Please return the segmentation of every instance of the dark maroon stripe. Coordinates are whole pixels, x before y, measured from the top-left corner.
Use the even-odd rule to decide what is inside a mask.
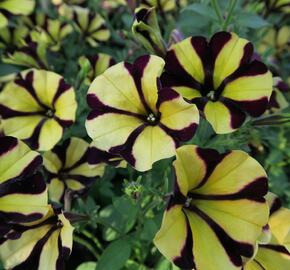
[[[281,201],[277,196],[272,203],[270,207],[270,216],[272,215],[280,209],[281,209],[282,205],[282,202]]]
[[[29,138],[23,139],[23,141],[27,144],[33,149],[37,149],[39,146],[39,138],[41,130],[47,119],[45,118],[40,121],[35,128],[32,134]]]
[[[206,168],[206,173],[204,177],[200,183],[196,188],[197,189],[203,186],[207,181],[209,177],[215,169],[217,165],[222,162],[222,160],[231,152],[227,152],[223,154],[221,154],[217,151],[213,149],[209,149],[201,148],[198,147],[196,150],[198,157],[204,161]]]
[[[93,68],[94,70],[95,68],[95,67],[99,59],[99,55],[97,54],[98,55],[89,56],[87,57],[89,61]]]
[[[281,245],[268,244],[264,245],[259,245],[260,248],[270,249],[270,250],[285,254],[289,256],[290,256],[290,254],[287,249],[283,246]]]
[[[289,88],[288,84],[281,80],[274,86],[277,87],[280,91],[285,93],[290,91],[290,86]]]
[[[26,112],[16,111],[9,108],[5,106],[0,104],[0,114],[2,118],[2,119],[6,119],[14,117],[18,117],[33,116],[42,115],[42,112]]]
[[[268,104],[268,109],[278,108],[279,110],[280,106],[279,103],[278,103],[276,90],[273,91]]]
[[[175,145],[176,149],[179,145],[181,141],[182,142],[190,140],[194,135],[197,129],[198,125],[199,124],[193,123],[186,127],[180,130],[177,130],[171,129],[161,123],[159,123],[158,126],[166,133],[171,137],[172,137],[175,143]]]
[[[113,113],[126,115],[138,118],[142,120],[146,120],[145,116],[141,115],[142,114],[135,113],[128,111],[126,111],[108,106],[104,104],[99,100],[95,94],[88,94],[87,97],[87,102],[89,106],[93,109],[89,114],[87,118],[89,120],[91,120],[106,113]]]
[[[252,257],[254,253],[254,249],[252,245],[251,244],[238,242],[236,241],[228,235],[224,229],[209,216],[194,205],[190,205],[189,210],[190,210],[197,214],[200,218],[204,220],[213,231],[216,235],[223,247],[228,256],[231,261],[235,266],[240,267],[243,265],[242,256],[248,258]]]
[[[245,199],[252,200],[258,202],[264,203],[266,199],[262,198],[267,194],[268,190],[268,179],[265,177],[261,177],[243,187],[242,189],[235,193],[229,194],[204,194],[194,193],[194,191],[188,194],[189,197],[193,199],[202,200],[238,200]]]
[[[134,155],[133,157],[132,151],[134,144],[138,136],[143,132],[147,125],[145,124],[138,126],[132,133],[131,133],[126,141],[123,145],[112,147],[109,151],[110,153],[118,155],[118,154],[122,156],[130,165],[135,166],[136,161]]]
[[[56,122],[58,122],[59,125],[64,128],[71,126],[74,122],[73,120],[65,120],[61,119],[58,117],[54,115],[53,118]]]
[[[181,252],[180,256],[173,259],[174,264],[178,266],[179,268],[184,269],[196,269],[196,266],[194,261],[193,248],[193,240],[192,233],[188,219],[186,215],[185,213],[186,225],[186,229],[187,233],[184,245],[181,251]]]
[[[0,184],[0,197],[13,194],[26,194],[37,195],[42,193],[45,191],[46,187],[45,181],[40,173],[37,173],[37,174],[28,178],[23,179],[15,178],[8,181]]]
[[[186,86],[194,88],[200,90],[202,89],[202,87],[198,81],[189,74],[187,72],[183,67],[179,61],[174,51],[175,50],[169,50],[166,55],[165,60],[165,69],[166,73],[161,76],[162,85],[170,87],[175,86]]]
[[[150,60],[150,55],[143,55],[145,56],[141,56],[136,59],[133,65],[126,63],[124,65],[134,80],[140,99],[144,107],[147,111],[149,113],[152,111],[146,102],[142,88],[142,84],[141,81],[144,74],[144,71]],[[153,81],[152,84],[154,83]]]
[[[88,162],[89,164],[94,165],[102,163],[107,163],[111,165],[116,166],[122,161],[122,158],[120,156],[116,155],[114,155],[105,151],[99,149],[95,147],[90,147],[88,153]],[[118,158],[118,160],[115,160],[113,161],[111,160],[116,158]]]
[[[178,93],[171,88],[167,87],[163,87],[165,88],[160,89],[158,97],[157,105],[157,109],[159,110],[162,103],[167,101],[171,101],[175,99],[177,99],[181,96]]]
[[[230,112],[231,117],[230,120],[231,121],[230,124],[233,129],[236,129],[242,126],[246,119],[246,115],[232,100],[225,98],[221,97],[220,101],[225,105]]]
[[[52,150],[53,153],[55,153],[61,162],[61,163],[62,168],[66,163],[67,155],[67,150],[69,146],[71,143],[71,138],[70,138],[66,140],[61,144],[63,145],[56,145]]]
[[[269,101],[267,97],[263,97],[257,100],[241,101],[233,101],[252,117],[258,117],[262,115],[266,110],[268,107]]]
[[[40,258],[42,251],[43,248],[46,243],[57,228],[58,227],[53,226],[42,239],[39,240],[35,245],[28,258],[24,261],[12,269],[15,270],[37,269],[39,268]],[[54,248],[58,248],[56,247],[51,247]]]
[[[223,31],[222,31],[213,35],[209,43],[209,46],[211,50],[213,59],[214,59],[214,62],[225,45],[229,42],[232,37],[231,33]]]
[[[59,84],[56,92],[53,98],[52,102],[52,106],[55,106],[55,104],[57,100],[64,92],[68,91],[71,87],[70,85],[65,82],[63,78],[59,80]]]
[[[5,137],[0,137],[0,158],[3,154],[4,156],[6,153],[11,151],[18,146],[18,140],[16,138],[8,136],[3,136]]]
[[[4,212],[0,211],[0,215],[7,221],[7,223],[13,224],[14,223],[24,223],[33,222],[41,219],[42,217],[43,219],[43,215],[39,213],[34,213],[28,214],[26,215],[21,213],[15,212]]]
[[[254,48],[252,43],[248,42],[245,46],[244,48],[244,52],[240,62],[240,66],[245,65],[243,64],[248,64],[252,59],[253,61],[253,56]]]
[[[40,107],[47,109],[48,107],[44,104],[42,102],[37,95],[35,90],[33,86],[34,74],[34,72],[33,71],[29,71],[23,78],[21,74],[19,75],[22,77],[15,79],[14,83],[20,86],[24,89],[33,97]]]

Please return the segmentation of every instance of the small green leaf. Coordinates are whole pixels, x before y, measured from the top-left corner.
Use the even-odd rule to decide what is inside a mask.
[[[261,17],[255,14],[249,13],[241,13],[243,14],[239,14],[236,19],[236,24],[241,26],[250,28],[255,29],[261,28],[264,27],[269,26],[269,23]]]
[[[131,245],[128,239],[119,239],[119,240],[112,242],[105,250],[101,256],[95,270],[117,270],[121,269],[129,258],[131,253]]]
[[[82,263],[81,266],[80,264],[76,270],[95,270],[95,269],[97,265],[97,263],[95,262],[84,262],[86,263]]]

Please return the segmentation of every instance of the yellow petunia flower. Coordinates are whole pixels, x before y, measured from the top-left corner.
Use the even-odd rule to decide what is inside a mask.
[[[267,176],[261,165],[246,153],[242,151],[233,151],[221,154],[214,150],[201,148],[191,145],[177,148],[177,158],[174,164],[176,179],[174,193],[170,198],[163,219],[161,227],[154,240],[155,245],[164,256],[182,269],[231,270],[240,270],[243,265],[243,257],[250,258],[254,255],[256,242],[268,220],[269,212],[267,204],[264,198],[267,192]]]
[[[33,12],[35,5],[35,0],[20,0],[22,1],[16,0],[4,0],[0,1],[0,29],[8,24],[8,18],[7,18],[10,14],[17,15],[28,15]]]
[[[271,234],[271,240],[267,243],[260,243],[256,254],[252,261],[247,262],[243,270],[279,270],[290,269],[290,215],[290,210],[285,208],[281,208],[281,203],[277,197],[273,196],[273,194],[268,194],[267,198],[270,205],[270,218],[268,227]]]
[[[162,88],[159,81],[164,65],[164,61],[161,57],[145,55],[140,57],[132,64],[122,62],[111,67],[93,81],[89,89],[87,99],[89,105],[93,110],[89,115],[86,122],[86,128],[89,135],[93,140],[92,145],[102,150],[121,155],[126,161],[140,171],[145,171],[151,169],[153,163],[159,160],[171,157],[175,155],[175,150],[180,141],[187,141],[194,135],[199,119],[198,111],[195,105],[186,103],[178,93],[169,88]]]
[[[53,201],[58,202],[63,201],[66,189],[73,193],[81,194],[99,177],[103,175],[105,167],[105,164],[100,162],[95,166],[90,166],[88,162],[89,147],[89,143],[80,138],[72,137],[64,142],[62,146],[57,146],[51,151],[46,152],[43,156],[44,160],[44,168],[48,175],[49,189],[49,198]]]
[[[197,105],[211,125],[217,134],[233,132],[245,122],[247,114],[253,117],[259,116],[264,113],[267,108],[269,99],[271,95],[273,82],[271,74],[263,63],[256,60],[252,61],[253,51],[253,46],[248,40],[238,37],[235,33],[219,32],[213,36],[209,42],[203,37],[191,37],[173,45],[167,53],[166,60],[165,73],[162,78],[162,83],[166,86],[171,87],[182,95],[188,101]]]
[[[40,174],[34,174],[42,163],[42,158],[37,152],[30,150],[27,145],[13,137],[6,136],[4,137],[0,137],[0,224],[4,223],[8,224],[21,223],[23,224],[32,222],[42,218],[47,212],[47,191],[45,182]],[[0,240],[4,227],[1,225]],[[5,227],[9,230],[9,224]]]
[[[5,134],[21,139],[35,149],[42,151],[46,151],[52,149],[61,138],[63,134],[64,128],[69,126],[74,123],[77,106],[74,89],[64,81],[62,77],[56,73],[44,70],[39,70],[31,69],[23,72],[13,81],[6,85],[0,95],[0,113],[2,120],[2,126]]]
[[[29,226],[20,225],[12,227],[8,233],[4,237],[0,238],[0,258],[4,265],[5,269],[29,269],[38,270],[49,269],[53,270],[64,269],[64,260],[67,259],[70,254],[72,249],[73,239],[72,235],[74,229],[61,210],[48,206],[49,211],[47,215],[42,219]]]

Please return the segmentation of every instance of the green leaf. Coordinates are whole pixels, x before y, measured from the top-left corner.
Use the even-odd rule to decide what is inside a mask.
[[[95,269],[97,265],[97,263],[95,262],[84,262],[86,263],[82,263],[81,266],[80,264],[76,270],[95,270]]]
[[[117,270],[121,269],[129,258],[131,253],[131,245],[128,239],[119,239],[119,240],[112,242],[105,250],[101,256],[95,270]]]
[[[269,23],[261,17],[255,14],[249,13],[241,13],[243,14],[238,14],[238,15],[235,21],[236,24],[241,26],[250,28],[255,29],[261,28],[264,27],[269,26]]]
[[[214,20],[218,20],[216,14],[211,7],[203,4],[195,3],[188,6],[184,9],[181,11],[193,11],[200,15],[205,16],[208,18],[209,17]]]

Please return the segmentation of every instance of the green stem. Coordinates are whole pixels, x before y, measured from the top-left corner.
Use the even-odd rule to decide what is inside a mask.
[[[99,259],[100,258],[100,254],[94,249],[90,243],[83,239],[75,235],[74,236],[74,241],[81,245],[82,245],[87,248],[96,259]]]
[[[81,233],[85,236],[91,239],[92,239],[92,240],[100,250],[103,250],[103,247],[99,240],[98,240],[93,234],[86,230],[82,230]]]
[[[235,6],[236,6],[237,0],[231,0],[229,5],[228,14],[223,24],[223,25],[222,29],[225,30],[227,30],[227,28],[231,20]]]
[[[221,25],[223,25],[224,21],[219,5],[217,0],[211,0],[212,7],[213,7],[219,20]]]

